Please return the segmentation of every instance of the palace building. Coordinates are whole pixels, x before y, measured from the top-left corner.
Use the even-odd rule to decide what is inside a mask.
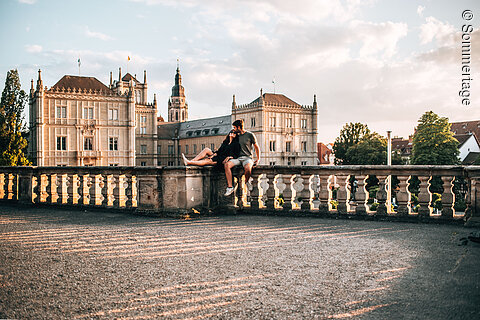
[[[155,96],[152,103],[147,102],[147,80],[145,71],[143,83],[129,73],[122,76],[120,68],[118,80],[113,81],[111,72],[109,87],[93,77],[87,77],[66,75],[49,89],[43,86],[40,69],[35,89],[32,81],[29,104],[30,120],[30,133],[29,154],[34,164],[40,166],[80,166],[84,165],[107,166],[182,166],[181,153],[191,159],[205,147],[216,150],[232,128],[231,123],[238,119],[244,119],[245,129],[255,133],[261,152],[261,164],[272,165],[318,165],[316,146],[317,122],[317,104],[315,95],[312,106],[302,106],[281,94],[264,93],[260,89],[260,97],[247,104],[237,106],[234,95],[230,115],[188,121],[188,105],[178,65],[172,94],[168,101],[168,122],[157,116],[157,102]]]

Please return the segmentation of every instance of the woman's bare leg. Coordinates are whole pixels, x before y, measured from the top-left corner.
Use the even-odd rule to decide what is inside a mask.
[[[216,165],[216,162],[212,161],[212,159],[208,158],[204,159],[198,160],[191,160],[187,162],[188,165],[199,166]]]
[[[194,157],[191,161],[197,161],[205,158],[212,155],[213,153],[211,149],[210,148],[206,148],[202,150],[198,155]]]

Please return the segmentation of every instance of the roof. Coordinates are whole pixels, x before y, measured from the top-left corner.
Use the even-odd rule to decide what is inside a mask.
[[[122,77],[122,81],[129,82],[131,80],[132,80],[136,83],[140,83],[136,78],[129,73],[126,74]]]
[[[276,104],[301,107],[300,105],[287,97],[285,95],[281,94],[264,93],[262,96],[265,103],[270,104]],[[260,98],[259,96],[256,100],[252,101],[252,105],[254,103],[258,103],[260,102]]]
[[[462,162],[462,164],[470,165],[475,164],[475,163],[480,156],[480,152],[470,152],[467,156]]]
[[[204,119],[200,119],[182,122],[167,122],[158,124],[158,135],[159,139],[174,139],[177,135],[180,139],[210,136],[226,136],[232,128],[231,121],[231,115],[217,117]]]
[[[454,138],[458,140],[459,144],[459,147],[463,145],[471,136],[472,138],[472,134],[458,134],[454,135]]]
[[[87,89],[91,89],[92,91],[96,90],[105,91],[111,90],[97,79],[93,77],[74,76],[70,75],[64,75],[52,88],[59,89],[66,88]]]
[[[480,137],[480,120],[476,120],[472,121],[456,122],[451,123],[451,131],[455,134],[462,134],[475,133],[476,137]]]

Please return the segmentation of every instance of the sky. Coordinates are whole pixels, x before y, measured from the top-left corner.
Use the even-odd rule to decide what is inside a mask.
[[[351,122],[365,123],[372,130],[386,136],[386,131],[391,130],[393,136],[407,137],[412,133],[421,115],[430,110],[453,121],[480,120],[480,1],[474,0],[164,0],[93,0],[71,1],[36,0],[1,0],[0,5],[0,38],[2,42],[0,53],[0,81],[2,91],[8,70],[18,69],[23,89],[29,91],[31,78],[36,80],[41,68],[44,85],[51,87],[66,74],[79,75],[77,60],[81,60],[80,75],[96,77],[108,86],[110,71],[117,80],[119,67],[142,79],[146,69],[150,103],[156,93],[160,115],[167,119],[167,105],[174,79],[178,59],[189,108],[189,120],[230,114],[233,94],[238,105],[249,103],[259,96],[261,90],[283,94],[302,105],[311,105],[316,94],[318,106],[318,140],[325,143],[334,142],[344,124]],[[462,104],[462,66],[461,46],[463,41],[470,45],[469,80],[469,106]],[[469,9],[474,17],[470,20],[462,13]]]

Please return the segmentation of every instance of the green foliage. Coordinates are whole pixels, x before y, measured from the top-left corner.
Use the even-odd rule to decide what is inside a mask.
[[[369,133],[364,135],[358,143],[349,147],[346,153],[345,157],[345,161],[349,164],[364,164],[377,165],[386,164],[387,160],[387,140],[378,134],[379,133],[373,132],[375,133]]]
[[[7,72],[5,84],[0,103],[0,165],[9,166],[30,165],[24,153],[27,146],[27,141],[24,136],[25,132],[22,115],[27,99],[27,94],[21,88],[18,72],[17,70],[11,70]]]
[[[333,151],[335,155],[335,164],[343,164],[345,165],[350,164],[346,158],[347,153],[349,148],[359,143],[365,135],[370,133],[370,131],[366,125],[359,123],[349,123],[344,126],[340,132],[339,138],[337,137],[333,146]]]
[[[413,146],[411,163],[417,165],[435,165],[459,164],[458,154],[459,156],[458,142],[453,136],[453,132],[449,131],[451,126],[448,121],[448,118],[440,117],[432,111],[428,111],[419,119],[418,126],[413,138]]]

